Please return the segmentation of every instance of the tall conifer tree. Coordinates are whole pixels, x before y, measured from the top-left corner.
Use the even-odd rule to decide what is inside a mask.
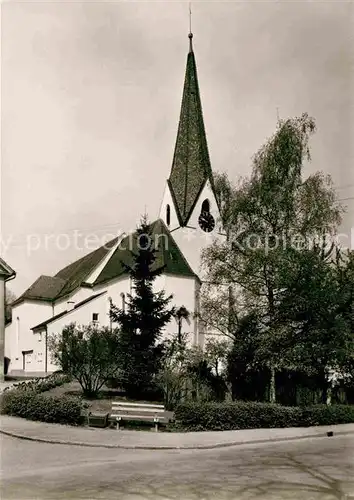
[[[133,259],[132,265],[122,263],[129,273],[133,282],[133,293],[128,296],[126,310],[119,308],[111,302],[110,317],[113,322],[118,324],[121,331],[120,336],[120,351],[119,356],[121,361],[122,383],[127,395],[131,397],[136,397],[152,388],[154,376],[159,368],[162,352],[161,338],[163,329],[173,316],[175,310],[169,306],[172,296],[166,296],[164,291],[154,292],[153,285],[156,277],[162,274],[164,267],[156,266],[156,243],[146,216],[144,216],[136,232],[136,237],[133,241],[134,248],[130,249]]]

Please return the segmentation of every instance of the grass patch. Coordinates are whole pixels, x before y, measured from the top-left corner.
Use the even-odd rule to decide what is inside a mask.
[[[105,412],[110,413],[112,408],[112,401],[121,401],[145,404],[162,404],[162,401],[136,400],[125,398],[124,392],[117,389],[111,389],[104,386],[96,399],[89,399],[83,397],[81,388],[78,382],[74,381],[54,388],[43,393],[43,395],[54,396],[69,396],[78,398],[85,403],[87,410],[93,412]]]

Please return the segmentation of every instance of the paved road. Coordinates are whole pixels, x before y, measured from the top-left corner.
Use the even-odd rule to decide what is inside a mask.
[[[242,500],[246,499],[342,500],[354,499],[354,437],[349,436],[343,437],[321,438],[249,446],[245,445],[213,450],[152,451],[91,448],[30,442],[2,436],[1,462],[2,468],[1,498],[21,500],[83,499],[88,500],[104,499],[145,500],[195,500],[222,499]]]

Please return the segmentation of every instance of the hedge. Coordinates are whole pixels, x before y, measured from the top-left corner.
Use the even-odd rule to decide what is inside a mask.
[[[60,397],[46,396],[27,390],[21,390],[17,389],[4,393],[2,399],[1,406],[1,412],[5,414],[21,417],[31,420],[36,420],[44,422],[77,425],[81,424],[81,410],[82,406],[79,401],[63,396]]]
[[[175,424],[178,429],[187,431],[220,430],[230,430],[264,428],[305,427],[319,425],[330,425],[346,423],[354,423],[354,406],[346,405],[318,405],[306,408],[298,407],[288,407],[275,404],[239,402],[225,402],[223,403],[185,403],[178,405],[175,411]]]
[[[1,413],[25,418],[31,420],[36,420],[45,422],[78,425],[81,423],[81,413],[82,405],[80,401],[63,396],[46,396],[40,393],[42,393],[71,381],[70,376],[60,373],[55,373],[45,378],[38,378],[28,381],[24,381],[4,390],[1,399]]]

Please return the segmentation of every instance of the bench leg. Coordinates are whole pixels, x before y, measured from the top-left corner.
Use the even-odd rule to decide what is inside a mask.
[[[158,421],[155,421],[155,432],[158,432]]]
[[[119,430],[119,422],[120,422],[118,418],[117,417],[116,429]]]

